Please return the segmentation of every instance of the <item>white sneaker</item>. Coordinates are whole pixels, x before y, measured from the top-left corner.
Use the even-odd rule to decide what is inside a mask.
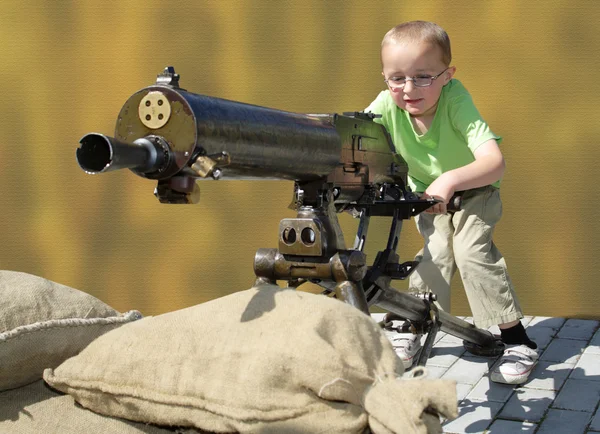
[[[386,331],[386,335],[390,340],[394,349],[401,360],[405,369],[409,369],[413,364],[416,359],[416,357],[421,349],[421,343],[420,336],[412,333],[402,333]]]
[[[525,383],[538,360],[538,354],[536,350],[530,348],[525,345],[511,346],[505,349],[503,354],[493,368],[490,377],[491,381],[499,383],[510,384],[521,384]]]

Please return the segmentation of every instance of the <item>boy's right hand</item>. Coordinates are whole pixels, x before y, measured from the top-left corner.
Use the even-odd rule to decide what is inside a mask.
[[[440,176],[433,182],[430,185],[423,194],[422,198],[426,199],[429,198],[434,198],[442,201],[424,211],[427,213],[434,214],[438,213],[443,214],[447,214],[447,205],[455,192],[455,189],[450,175],[446,172]]]
[[[447,203],[444,204],[441,202],[433,206],[424,212],[435,213],[435,209],[441,210],[436,213],[442,213],[455,212],[460,211],[462,207],[462,195],[454,194]],[[433,198],[430,196],[425,194],[423,194],[419,197],[423,199],[429,198]],[[444,200],[439,197],[433,197],[434,198],[440,200]],[[445,212],[443,207],[440,205],[445,205]]]

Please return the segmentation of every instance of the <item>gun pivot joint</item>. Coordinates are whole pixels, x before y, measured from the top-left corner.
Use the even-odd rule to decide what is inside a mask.
[[[209,156],[201,155],[197,157],[193,164],[192,163],[191,168],[199,177],[204,178],[211,176],[217,181],[222,175],[222,170],[218,168],[230,164],[230,156],[226,151]]]

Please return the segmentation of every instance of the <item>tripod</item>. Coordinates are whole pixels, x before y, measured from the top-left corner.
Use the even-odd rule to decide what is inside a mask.
[[[309,281],[323,287],[323,294],[330,294],[370,315],[369,307],[373,305],[384,309],[387,313],[382,325],[389,325],[393,319],[402,319],[408,322],[413,333],[426,333],[427,337],[415,364],[424,366],[430,354],[437,332],[441,330],[462,339],[464,347],[472,354],[484,356],[496,356],[502,353],[504,347],[500,340],[490,333],[437,308],[435,304],[435,295],[430,293],[417,295],[400,292],[391,287],[392,280],[404,280],[418,267],[419,259],[400,263],[397,249],[403,221],[423,211],[435,203],[436,199],[420,200],[409,194],[405,195],[400,200],[391,198],[383,192],[384,200],[341,207],[360,218],[353,248],[347,250],[336,213],[341,209],[336,207],[330,194],[314,206],[300,205],[296,218],[282,219],[279,228],[279,248],[259,249],[255,255],[254,268],[258,285],[266,283],[274,284],[278,279],[287,281],[289,287],[297,287]],[[384,250],[378,252],[371,266],[367,266],[366,256],[363,252],[371,216],[391,216],[391,224],[387,244]]]

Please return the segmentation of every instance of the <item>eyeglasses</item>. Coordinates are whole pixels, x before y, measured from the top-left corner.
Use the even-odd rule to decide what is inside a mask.
[[[434,76],[425,75],[421,75],[413,77],[391,77],[383,81],[391,88],[394,89],[403,89],[407,81],[412,81],[415,87],[427,87],[432,85],[433,81],[439,77],[450,68],[448,66],[445,70]]]

